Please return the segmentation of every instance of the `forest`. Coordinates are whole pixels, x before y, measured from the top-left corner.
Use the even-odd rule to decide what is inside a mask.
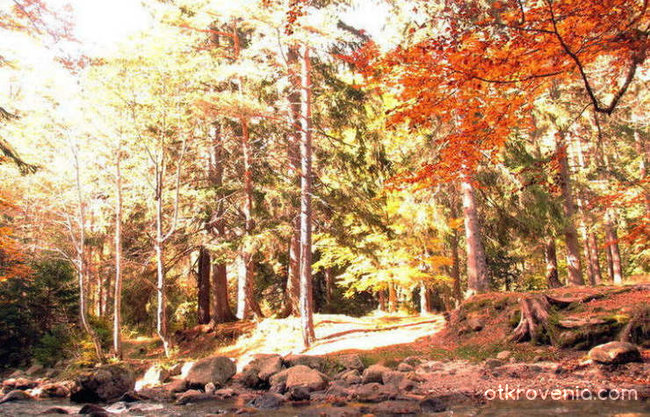
[[[165,364],[208,356],[247,343],[246,353],[315,353],[340,332],[366,333],[369,339],[349,339],[347,348],[380,352],[371,332],[416,329],[461,360],[469,348],[484,360],[500,351],[526,356],[540,345],[565,358],[605,342],[633,344],[641,369],[634,386],[647,384],[650,340],[650,132],[647,53],[650,46],[650,15],[646,0],[439,0],[232,0],[126,0],[104,5],[97,1],[17,0],[0,2],[0,357],[2,373],[35,365],[70,372],[143,360]],[[252,343],[263,332],[277,332],[276,349],[268,352]],[[363,356],[365,385],[368,367],[377,358]],[[301,392],[287,388],[288,399],[300,399]],[[298,362],[282,359],[289,372]],[[420,340],[417,354],[429,360]],[[395,350],[380,354],[395,361]]]

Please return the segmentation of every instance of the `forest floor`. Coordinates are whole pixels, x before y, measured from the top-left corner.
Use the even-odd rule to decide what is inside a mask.
[[[314,316],[316,340],[309,349],[303,347],[299,318],[274,319],[270,318],[255,322],[240,322],[221,324],[215,327],[201,326],[177,333],[177,358],[188,360],[214,355],[227,356],[236,360],[240,369],[258,354],[302,354],[333,357],[350,353],[358,353],[366,364],[381,363],[391,365],[413,356],[434,360],[466,360],[477,362],[496,357],[499,352],[508,351],[516,361],[559,361],[584,357],[588,348],[596,344],[617,339],[623,327],[637,311],[648,309],[650,305],[650,284],[641,283],[634,286],[621,287],[611,286],[566,288],[526,293],[503,292],[483,294],[467,301],[452,314],[448,323],[442,314],[414,316],[376,312],[364,317],[318,314]],[[563,299],[577,299],[594,298],[585,303],[577,302],[565,310],[553,312],[555,323],[578,323],[572,328],[559,327],[564,338],[563,345],[516,343],[509,339],[520,319],[519,306],[520,298],[540,294]],[[127,356],[134,362],[147,363],[163,359],[158,339],[152,338],[140,338],[127,342]],[[471,329],[468,324],[478,322],[480,329]]]

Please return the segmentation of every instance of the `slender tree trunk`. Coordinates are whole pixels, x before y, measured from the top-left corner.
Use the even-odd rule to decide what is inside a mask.
[[[459,246],[459,240],[458,231],[454,228],[450,241],[451,256],[452,260],[451,271],[451,277],[453,281],[453,294],[457,304],[463,299],[463,295],[461,285],[460,263]]]
[[[288,96],[289,104],[289,114],[290,132],[288,136],[288,176],[297,189],[301,188],[300,165],[300,156],[299,147],[302,127],[301,122],[301,78],[299,72],[299,49],[295,45],[289,48],[287,59],[289,69],[289,75],[291,90]],[[300,205],[296,202],[291,204],[292,216],[291,226],[292,230],[289,247],[289,261],[285,299],[285,310],[282,315],[286,316],[291,315],[298,316],[300,312],[299,300],[300,296]]]
[[[385,290],[380,290],[377,292],[378,298],[378,307],[379,311],[385,312],[386,310],[386,299]]]
[[[253,258],[253,253],[249,242],[244,242],[240,252],[240,268],[238,280],[238,296],[237,317],[241,319],[249,318],[253,315],[262,316],[261,310],[254,297],[254,286],[255,266]],[[241,118],[242,138],[242,147],[244,167],[244,193],[245,197],[244,202],[243,211],[245,219],[245,237],[252,236],[254,225],[254,221],[252,215],[252,205],[253,195],[252,176],[250,140],[248,126],[248,122],[245,118]]]
[[[208,324],[211,318],[210,315],[210,271],[211,267],[210,254],[204,246],[201,246],[199,250],[197,282],[198,294],[198,324]]]
[[[424,282],[420,282],[420,315],[423,316],[429,315],[432,311],[431,289],[430,291]]]
[[[622,269],[621,256],[618,242],[618,238],[615,224],[613,210],[608,208],[605,215],[605,228],[606,244],[610,259],[610,268],[612,280],[615,285],[619,285],[622,284]]]
[[[574,222],[575,209],[571,183],[570,169],[569,168],[566,144],[564,138],[564,132],[559,131],[556,136],[556,149],[559,166],[560,183],[562,196],[565,219],[565,225],[564,232],[567,250],[567,259],[568,281],[569,285],[585,285],[582,277],[578,237]]]
[[[609,274],[614,284],[618,285],[622,283],[622,274],[621,259],[617,235],[615,214],[613,208],[606,208],[604,215],[604,223],[606,246],[606,250]],[[597,131],[597,159],[602,180],[607,180],[609,176],[609,168],[610,158],[608,158],[603,149],[604,145],[604,138],[599,119],[598,114],[594,112],[594,118]],[[635,131],[635,138],[638,146],[639,142],[638,131]],[[642,162],[642,175],[645,176],[643,161]],[[637,149],[639,152],[643,149]],[[650,204],[648,208],[650,211]]]
[[[461,184],[467,251],[467,268],[468,282],[467,297],[479,293],[487,292],[489,288],[486,260],[483,247],[481,240],[481,234],[473,187],[468,178],[464,176]]]
[[[589,235],[589,240],[590,260],[593,276],[592,274],[593,279],[591,283],[593,285],[598,285],[602,283],[602,276],[599,262],[598,243],[596,235],[593,231]]]
[[[326,303],[328,306],[332,304],[335,285],[335,278],[331,268],[324,268],[324,275],[326,291]]]
[[[297,216],[291,221],[292,229],[289,245],[289,263],[287,277],[287,281],[284,304],[284,310],[281,315],[283,318],[291,315],[300,316],[300,308],[299,304],[300,294],[300,217]]]
[[[389,312],[394,314],[397,310],[397,304],[398,304],[396,288],[395,284],[391,281],[388,286],[389,293],[388,304]]]
[[[154,247],[156,256],[156,266],[157,276],[156,291],[157,297],[156,320],[156,327],[157,333],[163,345],[165,356],[170,357],[170,347],[167,332],[166,292],[164,262],[163,256],[164,250],[164,239],[162,227],[163,218],[162,195],[162,172],[159,172],[158,186],[156,200],[156,234]]]
[[[211,167],[211,181],[213,185],[217,190],[217,199],[213,224],[213,231],[219,239],[226,239],[226,223],[224,217],[225,212],[223,202],[221,201],[224,196],[222,191],[224,170],[223,165],[223,161],[225,157],[221,124],[216,121],[213,125],[214,131],[212,136],[213,146],[213,153]],[[236,318],[229,304],[228,290],[227,267],[223,261],[212,264],[212,320],[215,324],[220,323],[235,321]]]
[[[79,153],[78,149],[72,144],[75,169],[75,174],[78,202],[79,207],[78,210],[79,235],[78,242],[76,245],[79,289],[79,298],[80,320],[83,328],[92,340],[98,362],[102,363],[104,358],[100,342],[95,332],[90,325],[87,319],[86,287],[87,275],[88,270],[85,250],[86,240],[85,229],[86,225],[85,208],[85,203],[82,190],[80,176]]]
[[[121,165],[121,140],[118,145],[116,160],[116,178],[115,189],[116,193],[115,216],[115,276],[113,318],[113,349],[117,358],[122,359],[121,319],[122,283],[122,203],[122,188]]]
[[[643,181],[647,178],[647,174],[648,166],[650,163],[650,146],[645,139],[638,129],[635,129],[634,134],[635,143],[637,152],[641,155],[640,167],[640,177]],[[648,185],[645,185],[646,189],[644,193],[645,201],[645,206],[646,216],[650,218],[650,190],[648,189]]]
[[[555,239],[552,237],[548,237],[545,243],[544,249],[546,265],[546,278],[549,288],[558,288],[562,286],[562,284],[559,279],[559,275],[558,271]]]
[[[300,148],[301,160],[301,211],[300,222],[301,226],[300,243],[300,310],[303,340],[305,347],[309,347],[315,338],[313,319],[312,282],[312,209],[311,205],[312,185],[312,164],[311,109],[311,75],[309,49],[306,45],[303,49],[301,72],[301,123],[302,127]]]

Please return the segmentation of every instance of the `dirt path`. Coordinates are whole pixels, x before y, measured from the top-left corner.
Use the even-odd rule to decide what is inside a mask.
[[[302,343],[299,319],[293,318],[278,320],[271,319],[262,321],[252,333],[239,339],[235,345],[222,348],[219,353],[238,359],[238,366],[248,363],[253,355],[274,353],[282,355],[295,354],[323,355],[350,350],[371,350],[376,348],[415,342],[417,339],[434,334],[444,328],[445,321],[442,315],[418,316],[382,315],[358,318],[341,315],[314,315],[317,341],[307,350]]]

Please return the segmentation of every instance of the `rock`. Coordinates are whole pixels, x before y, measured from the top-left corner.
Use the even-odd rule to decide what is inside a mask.
[[[284,402],[284,398],[282,395],[271,393],[266,393],[262,395],[255,398],[247,404],[250,406],[258,409],[262,409],[266,410],[271,409],[278,409]]]
[[[486,359],[484,363],[484,368],[489,369],[493,369],[501,366],[504,365],[504,362],[498,359]]]
[[[322,372],[327,372],[328,364],[327,360],[321,357],[306,355],[289,355],[283,358],[288,367],[293,367],[298,365],[302,365]]]
[[[107,417],[111,414],[108,411],[101,407],[93,404],[86,404],[79,410],[78,414],[84,415],[88,415],[92,417]]]
[[[70,414],[72,413],[68,410],[64,408],[60,407],[50,407],[39,414],[47,415],[45,414]]]
[[[383,374],[386,372],[391,372],[391,369],[381,365],[376,364],[371,366],[364,370],[362,377],[362,383],[367,384],[375,382],[378,383],[383,383]]]
[[[467,321],[467,325],[472,331],[477,332],[483,329],[484,325],[484,324],[480,319],[476,318],[469,318]]]
[[[188,389],[188,385],[186,380],[182,379],[173,379],[168,383],[163,386],[168,392],[173,393],[177,393],[186,391]]]
[[[414,367],[412,365],[403,362],[398,365],[397,370],[401,372],[410,372],[414,371]]]
[[[406,375],[404,373],[397,371],[390,370],[382,372],[382,378],[381,382],[385,385],[390,385],[399,386],[404,379]]]
[[[12,389],[18,389],[22,390],[34,388],[38,385],[38,382],[22,377],[16,378],[10,378],[2,382],[3,387],[6,387]]]
[[[128,369],[120,365],[110,365],[97,368],[82,374],[76,378],[77,390],[73,392],[70,397],[71,401],[79,403],[88,403],[107,402],[117,399],[129,391],[133,390],[135,386],[135,380],[132,372]]]
[[[311,408],[301,411],[298,415],[298,417],[361,417],[362,415],[361,411],[355,408],[349,407],[339,407],[325,406],[323,407]]]
[[[197,386],[202,387],[211,382],[215,384],[215,386],[223,386],[236,372],[236,367],[233,361],[226,357],[217,356],[198,360],[190,369],[186,378],[185,378],[189,386]]]
[[[12,390],[1,398],[0,400],[0,404],[8,402],[26,400],[30,400],[33,398],[23,390]]]
[[[357,354],[345,354],[347,355],[342,355],[336,358],[337,364],[344,368],[348,370],[356,370],[361,372],[365,367],[361,359],[361,356]]]
[[[311,398],[311,394],[312,390],[305,386],[295,386],[287,389],[287,396],[289,400],[296,401],[309,401]]]
[[[237,377],[244,386],[251,388],[263,388],[268,385],[269,380],[272,375],[281,371],[283,363],[282,358],[278,355],[257,355],[249,364],[247,364],[244,368],[241,374]],[[261,373],[264,378],[259,377]]]
[[[396,387],[392,386],[384,386],[378,383],[370,383],[368,384],[364,384],[357,387],[351,392],[351,397],[361,402],[380,402],[395,399],[399,393]]]
[[[354,369],[353,369],[342,372],[337,377],[338,380],[343,381],[347,384],[360,384],[362,381],[361,375],[358,370]]]
[[[641,362],[642,360],[640,352],[637,346],[633,344],[625,342],[610,342],[592,348],[589,352],[589,357],[596,362],[606,364],[622,364],[632,362]]]
[[[290,390],[297,387],[303,387],[308,388],[309,392],[322,390],[327,387],[327,377],[318,371],[303,365],[296,365],[282,372],[286,372],[286,390]]]
[[[223,388],[225,389],[220,389],[214,392],[215,396],[216,396],[221,399],[226,399],[231,398],[237,395],[237,393],[235,390],[227,388]]]
[[[38,363],[34,363],[31,367],[26,370],[25,373],[28,376],[33,376],[38,374],[42,372],[44,369],[43,365],[42,365]]]
[[[177,397],[176,404],[180,405],[184,405],[190,403],[195,403],[212,400],[214,400],[217,398],[215,396],[210,394],[204,393],[198,390],[191,389],[181,394]]]
[[[70,389],[63,384],[57,383],[48,383],[42,385],[39,387],[40,391],[39,398],[67,398],[70,394]]]
[[[140,388],[160,385],[167,381],[170,376],[169,371],[165,369],[158,365],[153,365],[146,371],[142,379],[138,380],[136,384],[136,390],[139,390]]]
[[[414,416],[419,414],[421,410],[420,405],[414,401],[384,401],[370,408],[371,413],[376,416],[389,416],[394,417],[404,415],[410,415]]]
[[[127,392],[118,399],[119,402],[130,403],[142,401],[148,400],[148,396],[142,395],[137,392],[133,391],[128,391],[130,392]]]
[[[214,383],[211,382],[205,385],[205,393],[211,395],[215,393],[216,391],[216,387]]]
[[[281,371],[283,362],[281,357],[279,355],[277,356],[269,357],[260,362],[258,376],[262,381],[267,382],[270,378],[272,376]]]
[[[512,353],[508,350],[505,350],[500,352],[496,355],[496,359],[504,361],[509,359],[510,358]]]
[[[440,413],[446,411],[448,407],[441,399],[437,398],[428,398],[420,402],[420,408],[422,412],[427,413]]]

